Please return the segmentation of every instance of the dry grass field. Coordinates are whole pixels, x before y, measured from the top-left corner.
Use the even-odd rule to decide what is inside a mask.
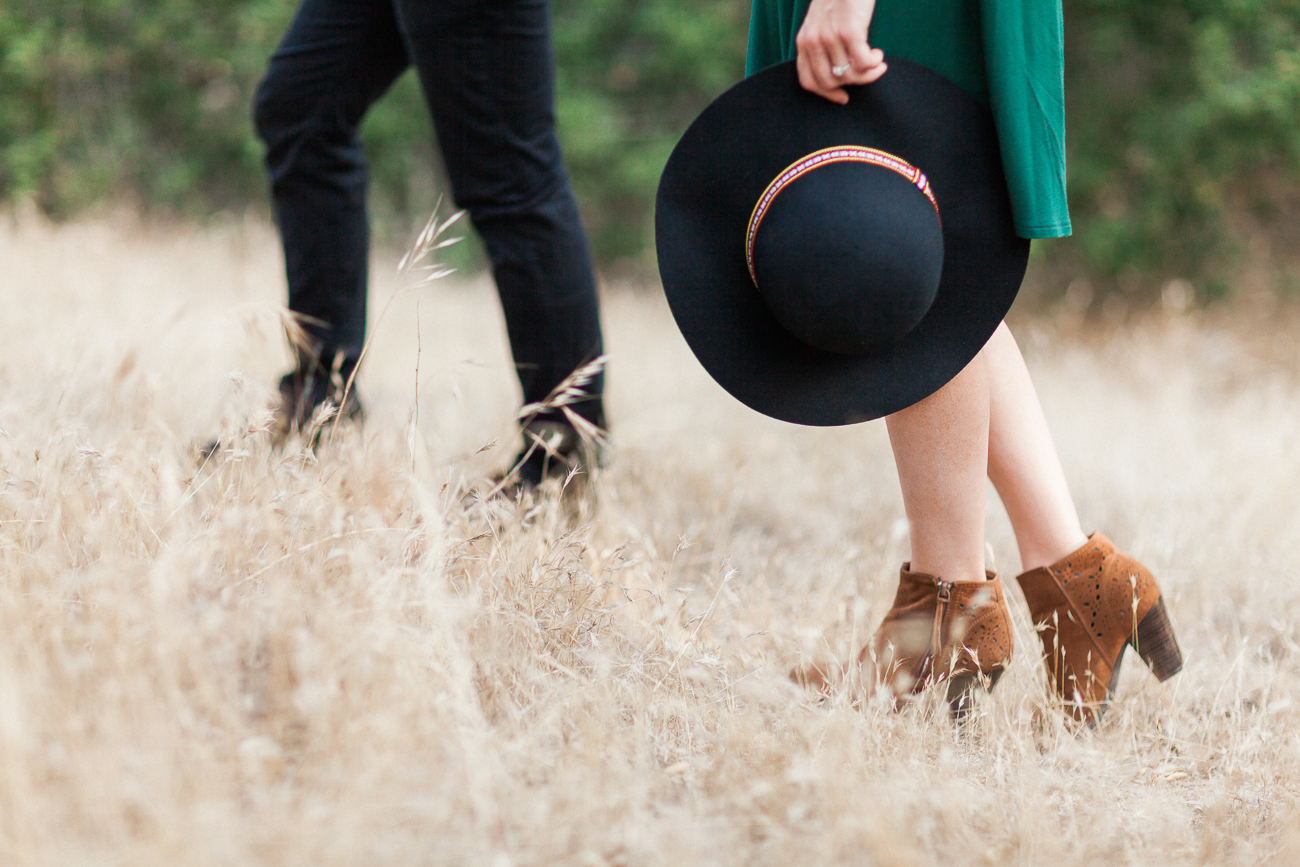
[[[960,731],[930,699],[898,712],[837,698],[821,705],[786,682],[786,668],[808,655],[850,654],[883,616],[908,542],[883,425],[812,431],[765,420],[728,399],[693,363],[655,292],[606,291],[613,453],[593,507],[574,520],[552,498],[521,505],[475,497],[511,454],[516,395],[495,297],[481,278],[401,291],[393,257],[377,257],[375,287],[372,353],[359,383],[371,417],[316,452],[269,448],[264,408],[283,363],[280,261],[273,234],[261,223],[152,229],[118,217],[54,228],[28,217],[0,222],[0,865],[934,865],[1300,864],[1300,318],[1262,298],[1227,312],[1150,316],[1105,330],[1057,316],[1016,321],[1085,522],[1150,564],[1163,582],[1188,663],[1180,676],[1161,686],[1130,656],[1115,707],[1097,731],[1074,731],[1051,706],[1021,596],[1011,589],[1018,652],[1007,676]],[[1008,580],[1019,566],[1004,515],[990,496],[989,550]],[[191,447],[223,430],[229,457],[200,469]]]

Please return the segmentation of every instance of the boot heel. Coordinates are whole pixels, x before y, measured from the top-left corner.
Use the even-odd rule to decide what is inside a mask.
[[[968,716],[972,709],[972,693],[978,688],[984,688],[990,693],[1003,673],[1003,669],[997,668],[987,674],[974,674],[955,677],[949,680],[946,696],[952,718],[959,721]]]
[[[1143,618],[1129,642],[1147,664],[1159,681],[1163,682],[1179,672],[1183,666],[1182,654],[1178,645],[1161,595]]]

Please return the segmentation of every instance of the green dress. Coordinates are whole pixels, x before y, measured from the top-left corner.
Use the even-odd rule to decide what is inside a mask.
[[[915,61],[949,78],[993,110],[1018,234],[1026,238],[1062,237],[1071,233],[1066,196],[1063,87],[1063,30],[1061,0],[877,0],[869,33],[869,43],[886,54]],[[810,0],[753,0],[748,49],[747,74],[796,56],[795,38]]]

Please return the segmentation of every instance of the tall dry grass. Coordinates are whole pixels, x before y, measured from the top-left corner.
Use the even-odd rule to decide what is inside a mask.
[[[797,864],[1291,864],[1300,860],[1300,673],[1300,522],[1298,326],[1277,310],[1151,319],[1105,331],[1042,318],[1018,325],[1084,519],[1150,564],[1163,581],[1188,661],[1184,673],[1160,686],[1131,658],[1117,704],[1099,730],[1075,732],[1050,707],[1022,602],[1012,590],[1018,652],[1009,673],[961,733],[932,700],[898,713],[837,699],[822,707],[785,681],[786,668],[806,654],[850,654],[884,614],[907,543],[887,442],[880,425],[821,431],[781,425],[736,406],[697,369],[656,294],[611,290],[605,295],[615,453],[588,521],[572,523],[552,499],[522,506],[473,496],[512,453],[515,392],[491,287],[451,280],[399,295],[375,335],[360,385],[371,419],[318,452],[269,449],[264,406],[285,357],[278,335],[279,265],[273,234],[261,224],[156,230],[118,218],[55,228],[32,218],[0,225],[0,865]],[[1006,520],[991,499],[989,541],[1001,573],[1018,567]],[[224,430],[229,458],[199,469],[191,445]],[[390,260],[376,266],[376,307],[399,290]]]

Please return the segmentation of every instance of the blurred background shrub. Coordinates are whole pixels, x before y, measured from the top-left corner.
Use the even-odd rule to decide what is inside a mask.
[[[657,180],[674,144],[696,115],[717,95],[743,77],[749,13],[749,0],[555,0],[556,42],[559,89],[558,117],[567,157],[597,256],[602,261],[640,256],[653,240],[652,211]]]
[[[1300,0],[1066,0],[1068,118],[1074,239],[1042,245],[1038,259],[1063,274],[1087,274],[1099,291],[1151,296],[1172,278],[1190,281],[1201,299],[1224,295],[1241,265],[1262,257],[1274,263],[1275,288],[1292,292],[1300,205]],[[0,0],[0,199],[30,199],[53,218],[64,218],[109,201],[201,218],[222,210],[265,208],[266,194],[247,106],[267,60],[297,5],[287,0]],[[742,75],[749,0],[555,0],[559,127],[597,256],[604,265],[651,262],[653,196],[658,174],[677,136],[706,103]],[[381,236],[400,243],[433,207],[445,185],[417,85],[408,74],[372,112],[364,129],[374,179],[372,203]]]
[[[1067,44],[1067,113],[1071,207],[1077,236],[1058,252],[1081,262],[1109,283],[1131,293],[1155,286],[1162,277],[1192,278],[1204,296],[1224,295],[1247,256],[1272,258],[1279,289],[1296,292],[1287,275],[1297,263],[1300,201],[1300,1],[1279,0],[1066,0]]]
[[[0,189],[6,197],[30,195],[43,210],[57,219],[117,195],[137,197],[143,204],[173,207],[197,214],[263,197],[258,147],[251,135],[247,104],[268,52],[286,23],[289,5],[277,0],[0,0]]]

